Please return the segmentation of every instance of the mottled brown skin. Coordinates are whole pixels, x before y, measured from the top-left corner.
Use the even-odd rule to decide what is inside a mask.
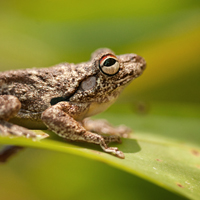
[[[135,54],[128,54],[117,56],[109,49],[99,49],[93,53],[90,61],[84,63],[76,64],[63,63],[49,68],[37,69],[30,69],[1,72],[0,77],[0,135],[5,135],[9,134],[34,138],[35,134],[22,126],[32,128],[48,128],[60,136],[67,139],[75,141],[83,141],[91,143],[99,144],[105,152],[109,152],[123,159],[125,155],[115,147],[108,147],[107,143],[115,141],[120,142],[119,136],[127,136],[130,129],[121,126],[117,128],[113,127],[106,122],[99,121],[97,122],[85,119],[85,118],[99,113],[107,109],[117,98],[123,89],[134,79],[141,75],[146,66],[145,60],[141,57]],[[102,136],[96,133],[112,134],[110,136]],[[21,126],[13,125],[13,122]]]

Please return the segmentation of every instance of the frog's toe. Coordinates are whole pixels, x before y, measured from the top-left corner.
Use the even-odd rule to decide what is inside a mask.
[[[33,132],[23,127],[16,125],[13,124],[3,120],[0,120],[0,135],[5,136],[14,136],[21,137],[25,136],[27,138],[31,138],[36,139],[37,135]]]
[[[105,152],[110,153],[120,158],[124,159],[125,157],[123,152],[118,150],[118,148],[116,147],[110,147],[106,148],[102,147]]]
[[[120,158],[124,159],[125,157],[124,153],[121,151],[119,151],[117,147],[112,147],[108,148],[110,152]]]
[[[121,151],[117,151],[115,155],[120,158],[123,159],[125,158],[125,156],[123,152]]]

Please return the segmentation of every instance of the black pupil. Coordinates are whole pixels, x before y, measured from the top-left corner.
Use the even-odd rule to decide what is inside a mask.
[[[106,66],[108,67],[114,65],[116,62],[116,60],[112,58],[108,58],[106,61],[105,59],[104,66]]]

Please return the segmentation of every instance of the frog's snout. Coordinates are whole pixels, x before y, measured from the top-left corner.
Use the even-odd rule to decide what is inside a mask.
[[[146,67],[146,62],[144,58],[138,55],[135,57],[136,63],[140,63],[140,70],[143,71]]]

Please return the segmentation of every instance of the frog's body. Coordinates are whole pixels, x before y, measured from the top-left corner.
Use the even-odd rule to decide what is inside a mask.
[[[0,73],[0,93],[1,97],[0,102],[0,106],[3,105],[7,110],[10,108],[6,104],[9,100],[21,104],[21,109],[17,106],[19,110],[13,109],[14,114],[11,114],[7,119],[13,118],[10,121],[29,128],[43,128],[47,127],[62,137],[72,140],[81,140],[100,144],[102,146],[101,142],[98,141],[103,138],[94,141],[90,138],[79,136],[86,133],[94,137],[98,135],[88,131],[76,121],[81,121],[85,118],[99,113],[107,109],[117,98],[126,85],[132,80],[140,75],[145,68],[146,65],[144,59],[134,54],[127,54],[119,56],[115,56],[113,52],[108,49],[101,49],[92,54],[91,61],[74,65],[76,64],[63,63],[49,68],[37,69],[32,69],[9,71]],[[115,150],[109,151],[121,157],[122,152]],[[5,121],[6,117],[0,115],[0,119]],[[112,149],[103,145],[102,149]],[[59,119],[59,115],[65,115],[65,117]],[[120,139],[108,139],[108,142],[112,140],[115,141]],[[4,132],[3,128],[0,127],[0,131]],[[15,97],[18,100],[11,99]],[[10,132],[7,127],[6,131]],[[3,110],[2,113],[7,112]]]

